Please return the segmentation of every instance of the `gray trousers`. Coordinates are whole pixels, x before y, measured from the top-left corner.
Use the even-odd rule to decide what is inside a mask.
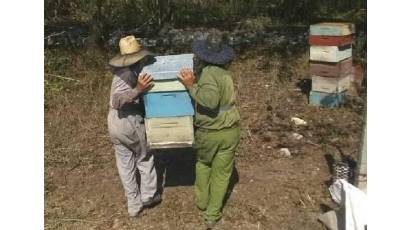
[[[152,153],[148,155],[137,154],[131,151],[123,145],[114,145],[117,166],[120,177],[124,188],[128,203],[128,211],[130,215],[134,215],[142,210],[142,203],[150,200],[155,194],[157,186],[157,177]],[[138,172],[140,176],[140,186],[138,186],[137,179]]]
[[[116,163],[120,178],[127,198],[128,208],[128,213],[132,216],[136,215],[143,207],[142,203],[148,201],[154,196],[157,189],[157,176],[154,164],[154,159],[151,151],[147,150],[146,145],[145,128],[141,117],[133,115],[124,116],[118,116],[118,111],[113,109],[109,111],[108,122],[108,126],[111,140],[114,144]],[[140,185],[138,185],[137,180],[138,173],[140,176]]]

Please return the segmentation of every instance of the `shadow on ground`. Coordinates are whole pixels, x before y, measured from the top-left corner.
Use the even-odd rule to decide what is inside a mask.
[[[195,157],[193,149],[189,148],[184,149],[178,149],[156,150],[155,155],[155,166],[157,171],[158,179],[158,190],[162,193],[164,187],[173,186],[190,186],[194,184],[195,178]]]
[[[155,154],[155,166],[157,171],[158,187],[158,191],[161,195],[165,187],[178,186],[190,186],[194,185],[195,179],[195,154],[192,148],[188,148],[186,149],[156,150]],[[229,183],[223,206],[225,205],[231,194],[235,186],[239,181],[239,173],[235,165],[229,182]]]

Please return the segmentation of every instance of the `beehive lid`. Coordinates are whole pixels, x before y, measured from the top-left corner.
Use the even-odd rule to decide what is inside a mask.
[[[188,68],[192,70],[193,66],[193,54],[181,54],[179,55],[154,56],[155,62],[146,66],[142,70],[142,72],[146,72],[152,76],[154,80],[163,80],[176,79],[179,73],[182,68]]]
[[[322,22],[324,23],[319,23],[311,25],[310,28],[310,35],[329,36],[344,36],[352,34],[356,33],[355,32],[355,28],[354,24],[350,23],[330,22]]]

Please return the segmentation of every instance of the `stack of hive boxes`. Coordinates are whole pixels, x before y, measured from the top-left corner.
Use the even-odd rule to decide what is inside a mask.
[[[193,54],[182,54],[180,55],[156,56],[153,63],[144,67],[142,71],[148,73],[153,77],[154,85],[144,96],[145,111],[146,115],[145,121],[147,140],[148,145],[151,149],[166,148],[175,148],[188,147],[192,146],[194,140],[193,121],[194,110],[191,99],[184,85],[178,80],[177,76],[182,68],[193,68]]]
[[[352,45],[353,41],[354,25],[349,23],[318,23],[310,26],[310,34],[309,38],[310,50],[310,73],[312,77],[312,90],[309,97],[309,103],[312,105],[328,107],[336,107],[344,103],[346,97],[346,93],[349,88],[352,75]]]

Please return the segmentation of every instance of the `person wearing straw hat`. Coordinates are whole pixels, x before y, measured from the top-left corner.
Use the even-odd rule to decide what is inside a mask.
[[[147,149],[143,116],[144,109],[140,96],[153,85],[151,76],[145,73],[141,73],[142,68],[148,57],[152,55],[149,51],[142,49],[138,42],[134,36],[128,36],[123,38],[119,41],[120,53],[109,61],[109,65],[113,68],[113,77],[109,105],[110,106],[107,120],[110,138],[114,146],[117,167],[127,200],[128,210],[129,215],[133,217],[138,216],[144,207],[150,207],[161,202],[160,194],[156,194],[157,188],[157,177],[152,153]],[[137,182],[137,176],[138,172],[140,176],[140,187]]]
[[[234,86],[231,73],[226,70],[227,65],[234,59],[234,53],[233,49],[224,43],[222,35],[215,30],[210,33],[206,40],[195,40],[192,45],[194,56],[194,72],[188,69],[181,69],[179,78],[188,89],[191,96],[195,102],[195,117],[194,124],[196,128],[195,134],[196,168],[196,176],[194,188],[195,200],[196,206],[204,212],[205,223],[208,229],[212,228],[222,217],[221,211],[234,165],[234,154],[239,144],[240,138],[240,133],[239,122],[240,118],[238,108],[235,106],[236,102]]]

